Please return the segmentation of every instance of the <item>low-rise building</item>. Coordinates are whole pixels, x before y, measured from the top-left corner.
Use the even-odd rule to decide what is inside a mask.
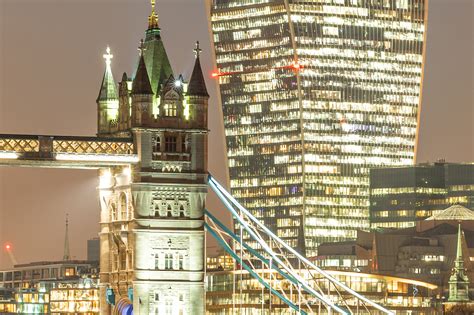
[[[358,231],[357,239],[349,242],[329,243],[322,244],[318,249],[319,256],[312,259],[316,264],[322,267],[337,270],[362,272],[417,280],[437,285],[440,289],[438,293],[440,297],[447,296],[449,281],[457,255],[458,225],[459,223],[463,231],[461,238],[461,248],[467,275],[471,282],[469,286],[473,287],[474,273],[474,212],[457,204],[423,221],[418,221],[415,227],[403,229],[380,229],[372,232]]]
[[[47,281],[52,282],[58,282],[71,280],[80,278],[82,275],[93,274],[97,274],[97,268],[95,264],[87,261],[70,260],[68,261],[55,261],[37,262],[25,264],[17,264],[12,269],[0,271],[0,287],[16,289],[24,289],[32,287],[36,283]]]
[[[94,261],[63,261],[41,262],[15,265],[11,270],[0,271],[0,314],[81,314],[86,315],[99,314],[99,298],[98,269]]]
[[[57,283],[50,289],[50,308],[51,314],[81,314],[88,315],[99,314],[100,310],[99,305],[99,294],[98,279],[84,278],[78,281],[74,281]]]

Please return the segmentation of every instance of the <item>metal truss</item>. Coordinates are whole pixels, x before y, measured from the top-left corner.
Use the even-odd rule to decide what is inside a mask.
[[[116,138],[112,137],[108,138],[88,137],[64,136],[11,135],[0,135],[0,165],[34,166],[39,167],[93,168],[133,164],[138,162],[138,155],[134,154],[134,147],[132,139],[126,138]]]

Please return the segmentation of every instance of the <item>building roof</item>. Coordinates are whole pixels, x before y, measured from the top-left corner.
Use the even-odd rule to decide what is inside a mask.
[[[165,83],[166,81],[173,73],[170,62],[168,58],[167,54],[159,33],[152,35],[147,35],[144,44],[145,49],[143,53],[146,67],[153,93],[156,97],[160,96],[161,89],[161,85]]]
[[[427,220],[439,220],[437,221],[446,220],[462,221],[469,220],[473,220],[474,222],[474,211],[471,210],[463,206],[459,205],[454,205],[426,219]]]
[[[110,64],[107,64],[104,73],[102,81],[101,86],[97,100],[97,102],[102,101],[114,100],[118,100],[118,97],[116,84],[114,79],[113,76]]]
[[[206,86],[200,63],[200,59],[199,56],[197,56],[192,74],[189,83],[187,93],[188,95],[201,96],[209,97]]]
[[[145,64],[144,58],[142,54],[140,57],[139,63],[135,77],[133,81],[132,88],[132,94],[146,94],[150,95],[154,93],[153,92],[151,87],[149,78]]]

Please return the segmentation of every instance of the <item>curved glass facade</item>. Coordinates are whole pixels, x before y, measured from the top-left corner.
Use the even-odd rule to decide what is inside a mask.
[[[211,4],[211,23],[217,68],[214,75],[219,81],[227,145],[231,192],[243,205],[292,246],[308,256],[316,255],[319,243],[355,238],[357,229],[369,229],[369,168],[387,165],[411,165],[414,161],[422,83],[427,9],[427,0],[213,0]]]

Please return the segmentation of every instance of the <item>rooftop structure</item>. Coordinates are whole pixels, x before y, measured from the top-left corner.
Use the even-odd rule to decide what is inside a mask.
[[[450,207],[437,213],[426,219],[426,220],[447,221],[474,221],[474,211],[471,210],[463,206],[459,205],[454,205]]]

